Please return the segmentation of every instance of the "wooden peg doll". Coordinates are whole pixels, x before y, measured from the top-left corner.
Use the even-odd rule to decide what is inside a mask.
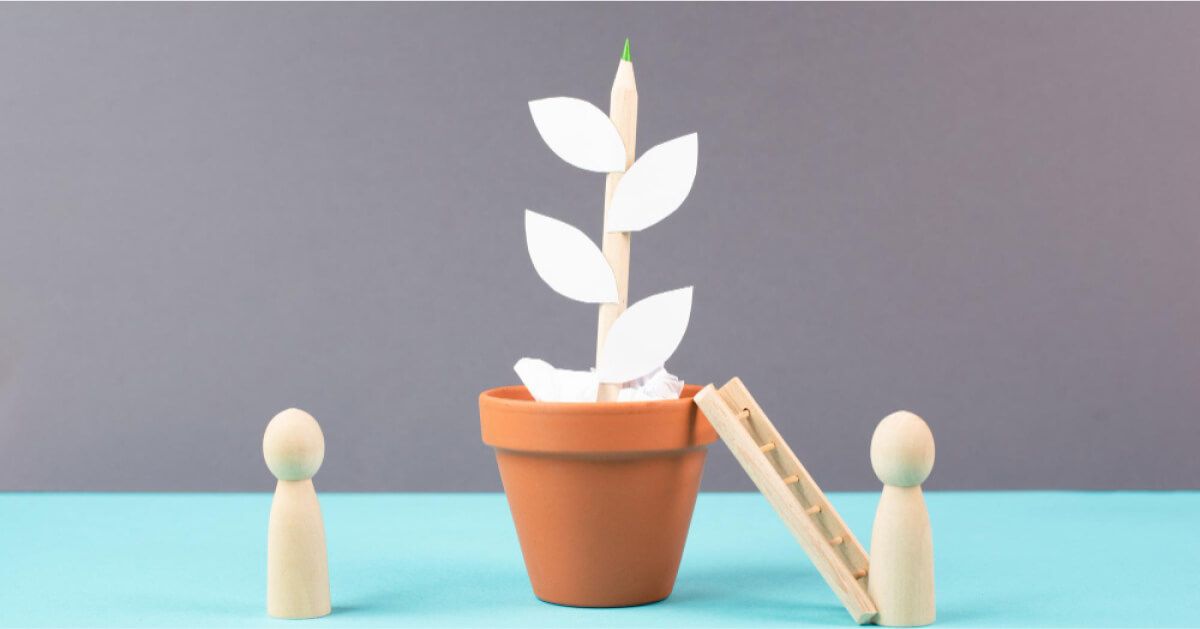
[[[875,624],[891,626],[916,626],[932,624],[935,619],[935,604],[932,539],[929,517],[920,485],[932,471],[935,455],[934,441],[930,429],[920,417],[907,411],[899,411],[883,419],[875,430],[870,447],[870,459],[876,475],[884,484],[872,530],[868,592],[878,610]]]
[[[267,609],[270,616],[290,619],[313,618],[328,615],[331,609],[325,537],[321,511],[312,480],[324,459],[324,440],[320,427],[312,416],[301,410],[293,408],[279,413],[268,423],[263,442],[263,454],[268,467],[278,480],[270,515],[268,538],[268,566]]]

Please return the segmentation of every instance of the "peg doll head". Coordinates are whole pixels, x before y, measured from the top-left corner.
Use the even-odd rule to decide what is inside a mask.
[[[325,449],[323,435],[318,423],[311,415],[301,409],[291,408],[277,414],[268,424],[263,438],[263,453],[267,466],[278,479],[287,481],[306,480],[315,475],[322,463]]]
[[[931,431],[926,423],[919,416],[907,411],[898,411],[884,418],[875,429],[870,446],[870,458],[875,474],[886,485],[902,487],[918,486],[927,478],[933,467],[935,456],[935,446]]]

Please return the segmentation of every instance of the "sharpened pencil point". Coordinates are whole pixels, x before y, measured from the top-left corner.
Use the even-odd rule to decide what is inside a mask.
[[[623,52],[621,58],[624,61],[631,61],[630,42],[629,38],[626,38],[625,40]]]

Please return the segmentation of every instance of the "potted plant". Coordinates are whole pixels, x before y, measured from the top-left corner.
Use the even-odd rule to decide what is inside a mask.
[[[529,103],[534,122],[549,147],[569,164],[607,174],[603,251],[577,228],[527,209],[525,216],[527,246],[536,272],[556,291],[573,299],[600,305],[596,366],[589,372],[558,370],[543,361],[522,358],[515,368],[526,386],[506,386],[482,392],[479,400],[483,442],[493,447],[534,593],[545,602],[584,607],[615,607],[650,603],[666,598],[672,591],[700,483],[707,447],[717,436],[691,399],[700,387],[686,386],[665,371],[665,364],[682,339],[691,313],[691,286],[648,297],[626,309],[630,233],[653,225],[679,208],[689,192],[696,173],[697,139],[695,133],[658,145],[633,161],[637,98],[627,44],[613,88],[611,118],[586,101],[555,97]]]

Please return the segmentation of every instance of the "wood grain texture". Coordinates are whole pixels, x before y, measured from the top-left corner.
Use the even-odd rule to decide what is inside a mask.
[[[867,590],[879,609],[876,623],[889,626],[919,626],[933,623],[936,615],[932,534],[929,516],[921,486],[932,470],[935,457],[935,444],[929,427],[919,416],[906,411],[898,411],[883,419],[877,427],[871,441],[870,456],[873,469],[884,485],[872,529],[871,548],[873,563]]]
[[[739,379],[734,378],[719,391],[710,384],[694,397],[696,402],[755,484],[790,530],[855,622],[864,624],[874,619],[876,608],[861,581],[870,571],[867,554],[815,482]],[[762,451],[761,445],[772,442],[777,446],[766,453]]]
[[[603,233],[602,251],[613,271],[617,284],[618,302],[600,305],[596,346],[596,364],[599,365],[608,332],[612,325],[628,306],[628,284],[630,260],[631,234],[627,232]],[[626,168],[632,165],[635,159],[638,96],[632,62],[623,60],[619,64],[610,95],[610,117],[624,142],[626,153]],[[604,200],[605,223],[614,192],[624,173],[608,173],[606,180]],[[600,383],[597,401],[616,401],[621,385],[612,383]]]
[[[299,481],[279,480],[271,509],[268,537],[268,569],[267,608],[269,616],[292,619],[313,618],[328,615],[331,610],[331,601],[327,562],[325,533],[319,504],[313,484],[311,479]]]
[[[920,626],[934,623],[936,615],[932,537],[930,521],[920,486],[906,487],[884,486],[872,528],[871,549],[874,562],[868,584],[868,592],[878,608],[876,624],[888,626]]]
[[[270,616],[290,619],[313,618],[328,615],[331,610],[331,602],[324,526],[319,504],[312,479],[322,464],[325,448],[323,434],[315,418],[302,410],[293,408],[280,412],[270,421],[264,434],[263,447],[264,458],[269,468],[278,480],[269,518],[267,553],[267,611]]]

